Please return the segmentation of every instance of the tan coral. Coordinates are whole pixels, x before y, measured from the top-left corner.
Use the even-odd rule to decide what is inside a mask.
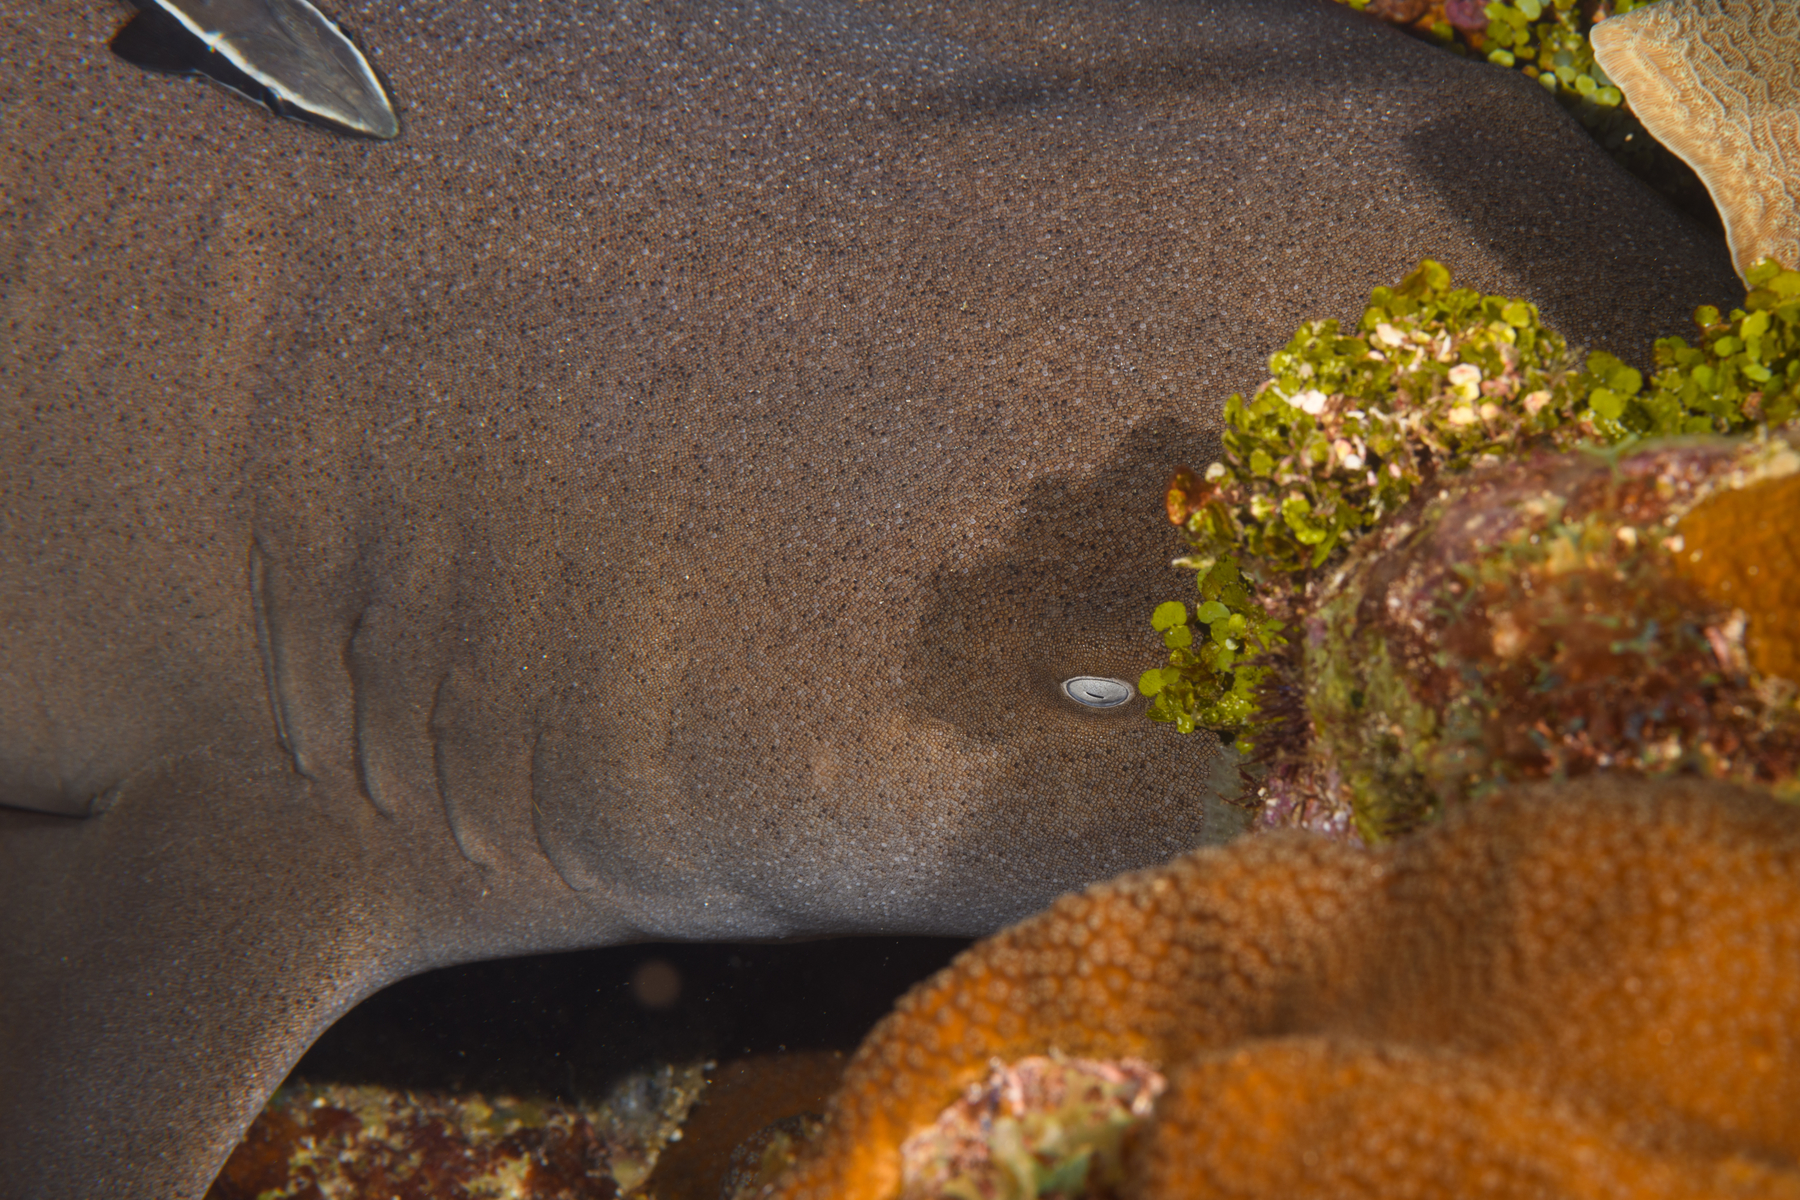
[[[1734,264],[1742,277],[1755,262],[1772,257],[1791,269],[1800,265],[1800,9],[1790,0],[1665,0],[1598,23],[1590,35],[1596,60],[1627,97],[1632,108],[1653,136],[1689,164],[1705,183],[1723,220]]]
[[[1421,836],[1370,852],[1298,834],[1271,834],[1098,885],[975,947],[900,1003],[853,1059],[819,1140],[774,1193],[792,1199],[887,1200],[901,1187],[900,1143],[934,1119],[993,1059],[1059,1051],[1093,1058],[1139,1056],[1171,1074],[1171,1089],[1141,1146],[1139,1194],[1153,1197],[1402,1191],[1423,1179],[1490,1194],[1610,1194],[1691,1195],[1737,1191],[1800,1196],[1800,922],[1800,811],[1722,784],[1595,779],[1523,790],[1468,807]],[[1298,1151],[1328,1165],[1293,1173],[1255,1148]],[[1502,1148],[1521,1166],[1496,1167]]]

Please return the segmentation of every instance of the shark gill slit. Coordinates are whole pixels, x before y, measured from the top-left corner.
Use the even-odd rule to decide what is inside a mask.
[[[344,645],[343,667],[351,689],[353,731],[353,757],[358,788],[374,809],[385,818],[394,819],[395,813],[379,771],[371,766],[371,739],[369,710],[371,689],[364,685],[356,648],[368,610],[366,604],[357,614]]]
[[[263,665],[266,692],[277,739],[294,764],[295,770],[304,776],[307,772],[291,738],[282,694],[271,622],[268,571],[268,555],[253,538],[250,549],[249,572],[250,597],[256,638]]]
[[[540,729],[534,738],[530,766],[529,791],[532,809],[531,822],[535,840],[540,853],[568,888],[577,893],[592,890],[592,881],[578,882],[564,866],[558,855],[554,854],[545,839],[544,825],[549,818],[541,803],[543,792],[543,733]]]
[[[433,691],[431,707],[427,721],[433,764],[433,772],[439,808],[460,854],[470,863],[484,870],[490,865],[470,852],[464,838],[452,806],[448,776],[451,768],[447,762],[443,742],[442,717],[444,692],[450,681],[450,676],[447,672],[438,682]]]

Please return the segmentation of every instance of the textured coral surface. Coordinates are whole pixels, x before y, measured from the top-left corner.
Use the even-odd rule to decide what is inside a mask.
[[[1607,73],[1619,83],[1645,127],[1697,171],[1722,215],[1734,262],[1742,274],[1761,258],[1774,258],[1791,268],[1800,266],[1800,138],[1795,137],[1795,108],[1800,102],[1800,12],[1790,0],[1667,0],[1597,25],[1592,36],[1594,54]]]
[[[1466,1055],[1334,1038],[1272,1039],[1198,1061],[1183,1075],[1179,1092],[1168,1101],[1140,1162],[1139,1193],[1158,1197],[1451,1196],[1624,1198],[1800,1195],[1800,1176],[1752,1151],[1675,1147],[1619,1134],[1607,1109],[1533,1085],[1529,1078]]]
[[[908,996],[857,1052],[816,1143],[774,1194],[847,1200],[891,1198],[900,1186],[900,1146],[985,1073],[989,1062],[1052,1051],[1095,1058],[1142,1057],[1169,1073],[1172,1086],[1134,1156],[1138,1195],[1800,1195],[1800,926],[1800,812],[1759,793],[1716,783],[1595,779],[1518,790],[1460,811],[1423,834],[1372,852],[1298,833],[1273,833],[1098,885],[979,945]]]

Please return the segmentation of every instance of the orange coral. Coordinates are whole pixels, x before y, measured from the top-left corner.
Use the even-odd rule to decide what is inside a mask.
[[[900,1190],[900,1143],[934,1119],[990,1062],[1052,1051],[1095,1058],[1142,1056],[1170,1074],[1172,1085],[1134,1159],[1142,1196],[1327,1195],[1409,1188],[1520,1194],[1800,1194],[1800,885],[1800,813],[1759,793],[1690,780],[1655,783],[1597,777],[1555,787],[1522,789],[1469,808],[1415,838],[1371,852],[1300,834],[1271,834],[1098,885],[975,947],[903,1000],[853,1058],[819,1139],[774,1191],[787,1199],[886,1200]]]
[[[1680,527],[1688,548],[1676,558],[1684,574],[1698,583],[1708,599],[1719,605],[1744,611],[1748,618],[1747,644],[1751,666],[1765,675],[1800,683],[1800,610],[1791,599],[1800,580],[1800,529],[1794,521],[1800,513],[1800,473],[1717,493],[1683,518]]]
[[[1139,1164],[1139,1192],[1150,1196],[1267,1197],[1386,1195],[1567,1196],[1606,1200],[1628,1197],[1800,1196],[1800,1175],[1746,1154],[1670,1149],[1618,1137],[1604,1111],[1543,1088],[1474,1056],[1318,1037],[1255,1041],[1235,1051],[1205,1056],[1184,1070],[1179,1090],[1164,1107]]]

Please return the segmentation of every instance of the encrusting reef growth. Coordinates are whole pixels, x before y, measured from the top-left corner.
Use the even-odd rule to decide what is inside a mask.
[[[573,1104],[539,1098],[401,1090],[372,1085],[288,1083],[269,1101],[206,1194],[206,1200],[319,1200],[324,1197],[385,1197],[394,1200],[494,1200],[505,1197],[531,1197],[535,1200],[601,1200],[638,1189],[678,1131],[705,1085],[705,1065],[689,1064],[639,1071],[619,1081],[602,1102]]]
[[[1163,603],[1153,615],[1171,659],[1139,680],[1157,721],[1234,731],[1257,768],[1261,820],[1378,840],[1418,827],[1448,804],[1514,781],[1571,777],[1598,770],[1697,774],[1795,790],[1800,763],[1800,626],[1788,597],[1800,580],[1800,436],[1784,430],[1800,412],[1800,274],[1767,262],[1752,269],[1744,309],[1698,309],[1699,341],[1659,340],[1653,379],[1602,352],[1579,364],[1528,302],[1452,288],[1446,269],[1428,261],[1394,289],[1377,288],[1355,332],[1329,321],[1307,324],[1271,362],[1272,376],[1252,398],[1228,401],[1222,458],[1202,473],[1178,470],[1167,493],[1168,517],[1187,533],[1200,599]]]
[[[1288,830],[1246,839],[1092,887],[976,946],[903,999],[857,1051],[817,1138],[763,1194],[790,1200],[889,1200],[893,1197],[1333,1197],[1353,1195],[1800,1197],[1800,924],[1800,809],[1718,781],[1594,779],[1526,787],[1460,811],[1418,836],[1370,850]],[[1005,1173],[965,1147],[970,1103],[1020,1063],[1116,1067],[1087,1098],[1092,1128],[1064,1091],[1012,1125]],[[1120,1112],[1167,1077],[1151,1112],[1121,1127]]]

